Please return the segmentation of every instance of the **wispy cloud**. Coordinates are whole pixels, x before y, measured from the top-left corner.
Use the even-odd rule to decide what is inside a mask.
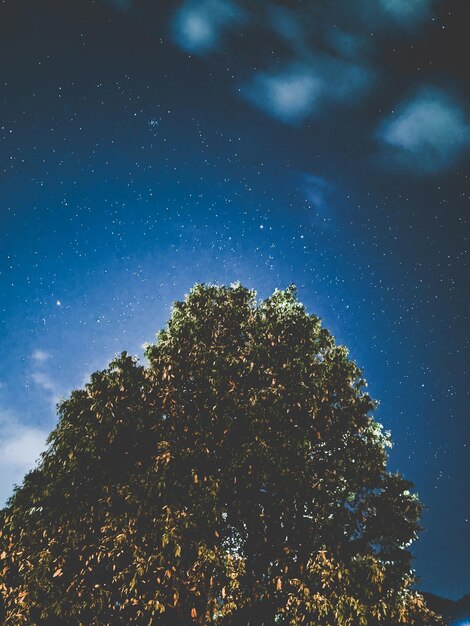
[[[0,482],[0,507],[12,493],[13,484],[20,484],[26,472],[32,469],[41,452],[45,449],[48,432],[43,429],[22,424],[19,420],[7,411],[0,409],[0,474],[2,478]]]
[[[432,8],[432,2],[429,0],[379,0],[379,3],[387,15],[407,26],[413,25],[429,16]]]
[[[340,199],[340,193],[336,186],[323,177],[313,174],[304,174],[302,183],[304,193],[313,211],[312,223],[322,231],[327,231],[334,230],[338,225],[339,208],[344,208],[344,201]]]
[[[43,362],[49,359],[51,355],[47,352],[41,349],[37,349],[32,352],[31,357],[32,360],[38,362]]]
[[[360,33],[352,33],[340,28],[333,28],[328,30],[325,38],[329,46],[338,54],[343,58],[352,61],[360,61],[367,58],[370,47],[370,43],[364,35]]]
[[[421,90],[413,97],[400,106],[380,127],[377,136],[385,148],[385,157],[391,162],[418,172],[434,172],[452,167],[460,154],[470,146],[470,127],[466,120],[462,107],[446,93],[440,90],[428,88]]]
[[[244,12],[235,4],[229,0],[187,0],[175,15],[173,21],[173,39],[185,50],[192,53],[203,54],[218,47],[222,39],[223,34],[244,20]]]
[[[47,362],[51,359],[51,355],[47,352],[41,349],[36,349],[31,355],[31,359],[33,362],[33,367],[30,375],[32,380],[38,388],[42,390],[48,396],[54,410],[61,396],[61,388],[53,376],[49,372],[50,367]]]
[[[40,371],[34,371],[31,375],[32,380],[38,385],[46,391],[51,392],[55,394],[57,391],[56,385],[50,376],[44,372]]]
[[[132,0],[105,0],[105,1],[116,9],[123,12],[127,12],[131,10],[132,6]]]

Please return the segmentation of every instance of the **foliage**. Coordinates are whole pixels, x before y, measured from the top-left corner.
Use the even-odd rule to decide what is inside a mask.
[[[314,316],[306,313],[293,288],[276,292],[261,304],[253,292],[237,284],[230,287],[196,285],[184,302],[175,303],[169,323],[146,352],[149,367],[143,367],[124,353],[105,370],[93,374],[85,389],[75,391],[59,407],[59,421],[37,468],[29,473],[1,513],[0,584],[5,626],[152,624],[288,624],[295,625],[436,624],[440,620],[426,608],[420,596],[411,590],[409,543],[417,537],[421,507],[407,480],[386,470],[388,436],[371,415],[374,403],[366,392],[361,371]]]

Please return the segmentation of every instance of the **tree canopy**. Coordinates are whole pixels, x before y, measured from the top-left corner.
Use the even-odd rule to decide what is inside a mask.
[[[412,590],[410,543],[418,536],[421,505],[408,480],[386,470],[389,436],[372,416],[376,403],[368,396],[362,372],[314,315],[308,315],[292,286],[259,303],[254,293],[238,284],[227,287],[197,284],[183,302],[175,302],[169,322],[146,351],[147,366],[124,353],[58,406],[59,423],[49,437],[47,450],[0,513],[0,602],[5,626],[200,624],[259,624],[324,625],[437,624],[440,620],[426,607],[421,596]]]

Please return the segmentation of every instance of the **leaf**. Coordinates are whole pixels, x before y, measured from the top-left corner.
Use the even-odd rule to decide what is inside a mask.
[[[53,575],[53,578],[62,576],[63,573],[61,568],[60,568],[56,570]]]

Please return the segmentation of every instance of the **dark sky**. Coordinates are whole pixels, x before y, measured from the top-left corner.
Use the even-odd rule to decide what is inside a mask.
[[[54,403],[122,350],[141,356],[143,343],[152,340],[169,315],[171,301],[182,298],[195,282],[229,283],[238,280],[265,296],[294,282],[308,311],[317,314],[365,371],[371,394],[382,402],[376,416],[393,435],[390,466],[412,480],[425,505],[424,532],[414,548],[420,588],[454,598],[470,592],[469,543],[469,201],[470,145],[468,60],[470,56],[469,0],[346,0],[279,2],[272,0],[206,0],[161,3],[155,0],[3,1],[0,8],[0,158],[0,473],[2,502],[33,463],[55,421]]]

